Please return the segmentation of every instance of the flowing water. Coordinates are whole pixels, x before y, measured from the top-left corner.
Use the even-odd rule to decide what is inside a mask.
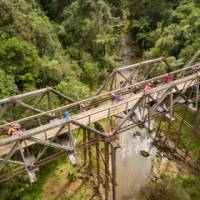
[[[116,180],[117,184],[116,191],[117,195],[117,200],[136,200],[139,192],[142,186],[145,186],[151,178],[151,174],[152,160],[155,156],[156,150],[151,144],[152,140],[150,139],[148,131],[145,128],[141,129],[137,128],[133,128],[124,132],[120,136],[120,142],[121,148],[117,149],[116,165],[117,169],[117,173]],[[145,157],[140,154],[140,150],[148,148],[150,155],[149,157]],[[133,134],[139,131],[141,135],[135,135]],[[127,122],[127,126],[128,124],[130,122]]]
[[[156,150],[151,144],[151,140],[148,133],[147,129],[131,128],[133,129],[128,130],[121,134],[119,138],[121,147],[117,149],[116,160],[116,172],[117,170],[116,179],[116,185],[117,183],[116,192],[116,200],[138,200],[137,196],[141,188],[147,184],[151,176],[152,159],[155,157]],[[134,57],[134,52],[131,46],[131,38],[128,34],[124,36],[126,40],[124,46],[122,49],[123,60],[122,58],[121,66],[133,64],[136,59]],[[148,148],[150,153],[150,157],[145,157],[140,154],[140,150],[144,148]],[[141,135],[134,135],[137,131]],[[129,121],[125,124],[128,125]]]

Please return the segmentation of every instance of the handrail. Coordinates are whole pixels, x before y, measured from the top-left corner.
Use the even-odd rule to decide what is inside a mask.
[[[15,124],[15,122],[19,123],[38,118],[44,116],[48,114],[53,114],[57,112],[59,112],[70,109],[70,107],[80,106],[82,104],[87,104],[87,102],[98,101],[98,99],[100,99],[104,97],[110,97],[113,93],[116,94],[120,94],[127,91],[130,93],[131,93],[134,88],[142,87],[146,84],[159,80],[163,80],[164,76],[165,75],[163,75],[150,79],[124,87],[125,88],[122,88],[101,94],[96,96],[90,97],[86,99],[73,103],[67,105],[41,113],[37,114],[24,118],[11,122],[5,123],[7,124],[0,125],[0,128],[4,128],[10,125],[14,122]],[[169,73],[169,76],[177,78],[179,81],[181,77],[175,76],[182,72],[187,72],[189,73],[184,73],[184,76],[187,76],[191,74],[196,73],[200,71],[200,63],[199,63],[192,66],[177,70],[173,72]]]

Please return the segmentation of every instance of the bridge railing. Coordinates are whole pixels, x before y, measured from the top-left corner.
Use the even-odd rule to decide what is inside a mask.
[[[150,123],[151,120],[161,116],[165,116],[168,114],[169,121],[172,120],[174,111],[180,106],[194,104],[198,109],[199,98],[200,68],[200,64],[196,65],[169,73],[170,81],[165,84],[164,75],[116,90],[81,101],[39,114],[23,119],[17,121],[22,124],[30,123],[27,130],[23,130],[22,135],[13,136],[0,140],[0,171],[8,163],[24,165],[29,176],[32,181],[35,181],[34,169],[38,166],[38,162],[45,153],[47,148],[50,147],[61,150],[67,155],[73,155],[73,158],[76,158],[76,153],[75,149],[82,147],[86,148],[99,142],[99,140],[103,141],[105,145],[106,151],[104,159],[105,163],[105,178],[104,180],[108,187],[109,176],[109,151],[108,146],[112,140],[116,139],[115,135],[119,134],[127,128],[123,123],[127,120],[131,120],[136,114],[137,109],[142,110],[140,119],[134,118],[131,125],[132,127],[140,125],[146,126],[148,130],[151,130]],[[94,123],[124,112],[128,114],[110,135],[100,130],[93,126]],[[89,132],[88,139],[79,144],[75,145],[74,140],[75,130],[80,129],[81,128]],[[35,146],[38,147],[38,145],[43,145],[43,150],[39,152],[37,148],[34,154],[29,151],[29,147]],[[16,152],[20,153],[22,160],[18,161],[10,159]],[[63,111],[70,111],[72,115],[67,119],[63,119]],[[147,84],[151,84],[152,88],[148,93],[144,93],[144,86]],[[10,123],[7,123],[0,127],[3,129],[9,128]],[[121,99],[116,101],[115,95],[121,94]],[[191,99],[188,99],[188,92],[192,94]],[[94,133],[95,137],[91,138],[89,133]],[[59,136],[65,136],[65,141]],[[37,123],[33,125],[35,119]],[[91,154],[91,150],[87,151]],[[35,159],[33,155],[37,155]],[[106,196],[108,191],[106,190]]]
[[[186,93],[190,88],[195,87],[199,87],[200,72],[199,72],[186,77],[185,77],[180,80],[173,81],[167,84],[156,87],[151,90],[148,95],[147,95],[142,92],[132,95],[134,96],[129,96],[123,99],[119,102],[112,102],[84,112],[82,113],[72,115],[68,123],[73,122],[71,129],[73,130],[79,127],[76,125],[78,124],[86,127],[90,124],[126,111],[128,111],[139,106],[138,103],[141,99],[150,97],[150,103],[152,100],[155,104],[155,106],[152,106],[151,110],[149,110],[150,114],[154,113],[156,111],[156,107],[161,106],[165,99],[168,99],[168,96],[175,94],[178,94],[173,98],[172,98],[170,103],[168,103],[168,107],[163,110],[171,113],[172,112],[171,108],[175,105],[181,105],[177,98],[180,96],[186,100],[182,103],[187,105],[187,98]],[[55,121],[53,120],[45,125],[37,127],[29,130],[25,130],[23,136],[15,136],[5,139],[0,140],[0,146],[3,146],[14,141],[28,138],[34,135],[45,134],[47,139],[51,138],[53,134],[44,133],[47,131],[54,128],[59,127],[68,122],[64,119],[58,119]],[[197,93],[195,98],[199,101],[199,90],[196,90]],[[145,121],[147,118],[147,114],[143,116]],[[163,112],[162,109],[161,113]]]
[[[136,82],[141,81],[140,79],[144,80],[152,78],[156,76],[157,76],[157,72],[159,65],[163,65],[162,66],[164,73],[166,73],[172,71],[172,67],[164,57],[160,57],[162,58],[158,58],[150,60],[144,61],[134,64],[127,66],[120,67],[115,69],[108,75],[100,88],[98,89],[96,94],[104,93],[107,91],[115,90],[126,86],[131,85]],[[142,76],[140,76],[140,75],[142,71]],[[137,76],[134,75],[137,74]]]
[[[72,114],[71,115],[79,113],[82,113],[87,110],[93,109],[93,108],[110,102],[114,100],[116,95],[120,95],[122,99],[126,97],[129,93],[129,95],[133,95],[141,92],[146,84],[151,84],[152,89],[153,88],[165,84],[164,79],[164,75],[163,75],[138,83],[119,89],[109,92],[92,97],[84,100],[69,104],[65,106],[59,107],[59,108],[44,112],[24,118],[15,121],[15,123],[20,123],[23,127],[27,129],[35,127],[39,125],[49,123],[49,121],[58,118],[62,118],[63,116],[63,111],[67,111]],[[169,76],[171,80],[170,82],[172,82],[196,73],[200,71],[200,64],[198,64],[188,67],[169,73]],[[11,126],[13,122],[9,122],[4,124],[0,126],[0,129],[4,131],[7,127]],[[2,100],[3,103],[6,100]]]

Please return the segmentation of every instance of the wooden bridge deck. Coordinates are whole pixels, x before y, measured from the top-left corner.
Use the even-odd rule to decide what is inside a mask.
[[[125,111],[127,111],[135,106],[140,98],[145,95],[143,91],[142,91],[137,94],[130,93],[124,96],[120,102],[115,102],[109,101],[105,104],[87,111],[77,114],[71,116],[71,119],[76,121],[83,125],[87,125],[115,115]],[[9,138],[0,141],[0,156],[7,154],[15,143],[16,141],[32,137],[37,138],[41,140],[47,140],[55,136],[55,135],[59,130],[62,125],[66,124],[66,120],[62,119],[56,119],[45,125],[30,130],[24,131],[23,136],[13,136]],[[172,90],[171,93],[176,93],[177,91],[172,87],[176,86],[178,90],[182,91],[183,90],[196,84],[196,80],[200,78],[200,72],[196,73],[182,78],[183,79],[176,80],[166,84],[160,85],[156,87],[151,89],[150,94],[153,99],[157,99],[162,96],[165,92],[171,88],[173,88]],[[23,141],[22,146],[25,147],[35,144],[36,143],[27,139],[26,144]],[[62,134],[68,131],[66,127],[58,134]],[[71,128],[73,130],[79,127],[73,124],[72,123]]]

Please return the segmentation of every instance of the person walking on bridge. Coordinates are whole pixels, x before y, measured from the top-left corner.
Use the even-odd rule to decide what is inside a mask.
[[[144,92],[146,95],[149,94],[150,90],[151,90],[151,86],[148,84],[147,83],[144,87]]]
[[[167,83],[170,81],[170,78],[168,73],[164,75],[164,82]]]
[[[63,117],[66,121],[69,120],[70,116],[69,117],[69,112],[65,111],[63,115]]]
[[[118,102],[120,102],[122,100],[122,96],[119,94],[118,93],[115,97],[115,101]]]
[[[118,103],[122,100],[122,96],[119,94],[117,94],[111,93],[111,97],[113,100],[113,101]]]
[[[13,123],[9,129],[8,130],[7,135],[11,136],[16,135],[23,135],[23,133],[21,129],[21,127],[19,123]]]

